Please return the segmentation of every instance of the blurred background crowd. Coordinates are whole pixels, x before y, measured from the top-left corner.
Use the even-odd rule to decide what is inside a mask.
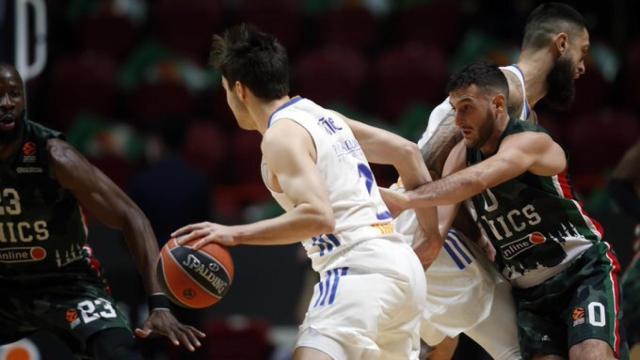
[[[161,246],[171,231],[185,224],[206,219],[225,224],[235,224],[272,216],[281,212],[260,181],[259,134],[239,130],[225,102],[219,74],[207,65],[210,36],[240,22],[248,22],[276,35],[289,51],[292,77],[292,95],[299,94],[352,117],[388,129],[415,141],[425,128],[430,110],[445,98],[444,85],[450,73],[475,60],[484,59],[503,65],[516,62],[525,19],[539,1],[423,0],[46,0],[48,59],[43,73],[27,82],[29,118],[66,133],[68,140],[133,197],[151,221]],[[609,175],[627,148],[640,138],[640,2],[626,0],[569,2],[585,16],[590,25],[591,45],[586,74],[576,82],[577,99],[567,112],[550,111],[542,105],[537,109],[540,121],[568,151],[572,166],[569,170],[588,210],[605,226],[607,240],[613,243],[624,266],[630,260],[634,221],[619,212],[605,191]],[[210,336],[204,347],[193,358],[230,359],[285,359],[304,309],[300,304],[308,266],[298,246],[270,248],[233,248],[237,277],[228,297],[207,311],[180,311],[184,321],[196,323]],[[127,306],[133,325],[144,319],[146,299],[121,235],[92,221],[89,239],[109,278],[116,298]],[[13,61],[13,0],[0,0],[1,58],[8,63]],[[163,343],[150,341],[145,346],[146,355],[159,359],[189,357]],[[460,347],[457,359],[481,359],[478,350],[467,344]],[[386,186],[395,180],[393,170],[375,167],[379,183]]]

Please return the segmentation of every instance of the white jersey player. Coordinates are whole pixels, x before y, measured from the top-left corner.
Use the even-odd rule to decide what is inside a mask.
[[[227,226],[207,222],[187,226],[175,232],[173,236],[182,236],[180,243],[193,242],[197,248],[211,241],[230,246],[241,244],[274,245],[301,242],[320,277],[299,332],[294,359],[399,359],[417,359],[420,348],[419,335],[420,320],[424,307],[426,286],[420,261],[412,249],[394,230],[391,215],[382,199],[364,153],[350,127],[351,121],[304,98],[288,96],[288,72],[285,49],[272,36],[242,25],[227,31],[223,37],[215,37],[212,57],[223,75],[223,84],[231,110],[242,128],[259,131],[263,136],[261,147],[263,156],[262,174],[265,184],[286,211],[282,216],[247,225]],[[415,186],[428,181],[428,175],[417,146],[390,133],[361,124],[353,124],[357,129],[377,132],[382,151],[367,153],[371,160],[395,165],[402,176],[407,175]],[[432,207],[433,219],[432,230],[437,234],[436,210]]]
[[[304,128],[312,138],[316,149],[318,171],[326,187],[336,223],[334,233],[316,236],[302,242],[315,270],[320,274],[305,320],[301,327],[301,335],[297,345],[313,347],[323,334],[352,344],[353,349],[341,353],[336,349],[336,358],[402,358],[408,354],[400,351],[394,353],[391,349],[398,346],[407,350],[417,351],[417,333],[411,334],[418,329],[417,313],[424,300],[421,291],[426,291],[424,282],[416,279],[422,277],[421,267],[410,247],[406,246],[393,228],[390,214],[381,198],[366,158],[348,125],[339,114],[325,109],[307,99],[296,97],[271,116],[270,127],[281,121],[293,121]],[[268,172],[268,166],[263,166],[263,176],[276,200],[288,211],[294,209],[291,201],[273,186],[277,180]],[[395,313],[386,320],[384,313]],[[388,345],[376,344],[377,338]],[[361,334],[363,330],[377,336]]]
[[[473,258],[468,250],[459,244],[460,236],[449,235],[438,258],[426,273],[429,286],[427,301],[429,305],[425,313],[427,321],[423,322],[423,337],[432,346],[445,336],[454,336],[462,332],[470,336],[496,359],[518,359],[513,303],[506,282],[494,274],[492,267],[477,266],[481,256]],[[575,94],[575,81],[586,71],[584,61],[589,48],[589,35],[583,18],[576,10],[565,4],[557,3],[544,3],[535,8],[530,14],[525,25],[520,57],[516,65],[502,68],[509,84],[509,114],[522,120],[538,122],[533,109],[542,98],[552,108],[565,109],[571,104]],[[447,117],[452,122],[451,107],[446,100],[432,112],[427,130],[420,141],[421,148],[438,138],[438,132],[448,127],[440,122]],[[409,213],[396,221],[398,230],[412,238],[416,228],[415,222]],[[441,158],[440,167],[448,155],[448,151],[442,156],[428,153],[426,158]],[[426,150],[430,152],[441,151],[437,146]],[[454,129],[455,125],[451,122],[449,129]],[[466,279],[458,282],[455,277]],[[460,284],[469,284],[464,289]],[[412,244],[417,248],[421,244]]]
[[[509,285],[498,273],[474,243],[470,243],[462,232],[452,229],[447,231],[442,251],[425,273],[428,285],[427,296],[427,304],[421,329],[421,337],[429,346],[435,346],[440,343],[447,337],[455,337],[461,333],[465,333],[480,345],[495,359],[520,359],[514,306]],[[418,147],[423,148],[434,135],[445,119],[454,113],[447,98],[433,110],[429,117],[428,126],[418,142]],[[413,210],[407,210],[398,216],[395,221],[397,231],[415,248],[419,246],[421,237],[416,235],[419,227]],[[509,72],[518,80],[517,84],[510,83],[520,88],[524,102],[520,107],[519,120],[527,120],[532,114],[526,99],[526,91],[523,74],[516,64],[501,68],[503,72]]]

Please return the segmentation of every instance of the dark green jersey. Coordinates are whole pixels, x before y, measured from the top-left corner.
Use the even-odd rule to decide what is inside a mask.
[[[555,176],[539,176],[528,172],[487,190],[471,199],[473,206],[469,206],[484,234],[493,244],[496,250],[496,261],[500,270],[517,287],[528,287],[538,284],[567,267],[572,260],[578,257],[594,243],[601,240],[602,232],[597,222],[589,218],[575,198],[565,171]],[[527,131],[536,132],[547,132],[542,128],[528,122],[511,119],[500,140],[509,135]],[[480,162],[487,157],[478,150],[467,148],[467,162],[469,166]]]
[[[62,188],[53,176],[47,149],[47,140],[54,138],[62,138],[61,134],[26,119],[23,141],[14,157],[0,165],[0,276],[14,277],[21,275],[29,276],[54,271],[68,264],[85,258],[86,254],[82,248],[86,241],[86,232],[79,206],[73,195],[68,191]]]

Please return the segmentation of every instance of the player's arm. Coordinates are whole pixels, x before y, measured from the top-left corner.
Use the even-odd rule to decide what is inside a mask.
[[[423,242],[414,249],[414,250],[423,263],[431,263],[436,259],[448,232],[459,210],[460,202],[439,206],[437,207],[439,224],[438,224],[441,241],[439,244],[435,243]],[[442,175],[446,176],[461,170],[466,166],[466,153],[464,143],[461,142],[452,149],[447,158],[442,171]]]
[[[58,139],[51,139],[47,144],[54,175],[62,187],[68,189],[76,198],[82,207],[93,213],[99,221],[108,226],[122,231],[138,268],[142,276],[144,285],[148,294],[162,293],[162,290],[155,275],[156,262],[159,249],[152,229],[147,218],[129,197],[103,173],[87,161],[80,153],[67,143]],[[200,344],[195,335],[205,337],[202,333],[191,327],[180,324],[169,311],[153,311],[154,316],[149,318],[150,324],[145,324],[144,334],[138,334],[145,337],[152,331],[167,336],[177,345],[181,343],[193,351]]]
[[[546,134],[542,133],[525,132],[508,136],[503,141],[496,154],[479,163],[434,182],[426,184],[417,189],[406,193],[410,207],[416,207],[453,204],[474,196],[489,188],[493,187],[518,176],[527,171],[543,176],[550,176],[558,174],[566,168],[566,160],[563,149]]]
[[[263,157],[271,171],[276,177],[282,190],[294,205],[293,210],[275,218],[244,225],[228,226],[206,222],[186,226],[174,232],[174,236],[181,236],[180,244],[196,240],[194,247],[198,248],[209,242],[216,242],[227,246],[240,245],[279,245],[296,243],[314,236],[333,232],[335,228],[335,221],[327,190],[315,163],[316,151],[312,138],[303,127],[290,120],[280,120],[265,133],[262,144]]]
[[[427,127],[418,143],[425,163],[433,179],[436,180],[442,178],[443,167],[453,148],[462,138],[462,133],[455,124],[455,114],[448,97],[430,113]]]
[[[346,119],[363,150],[369,162],[375,163],[393,165],[397,170],[405,189],[413,189],[432,180],[423,159],[422,155],[416,144],[388,131],[370,126],[350,119]],[[438,213],[436,207],[425,207],[416,210],[417,219],[423,231],[426,243],[431,243],[433,249],[440,247],[443,241],[438,230]],[[429,266],[437,253],[420,258],[425,268]],[[389,194],[384,194],[382,199],[386,202]]]

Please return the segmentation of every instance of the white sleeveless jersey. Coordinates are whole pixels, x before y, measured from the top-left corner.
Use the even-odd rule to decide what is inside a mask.
[[[433,135],[440,124],[446,117],[453,110],[449,101],[449,96],[443,102],[434,108],[429,117],[426,130],[422,135],[418,142],[418,145],[421,149]],[[502,70],[513,73],[519,79],[524,102],[521,112],[518,117],[521,120],[528,120],[531,115],[531,110],[526,97],[526,91],[523,73],[516,64],[499,68]]]
[[[429,117],[427,127],[418,142],[418,147],[422,148],[431,138],[440,124],[447,116],[453,110],[449,101],[449,96],[443,102],[433,109]],[[397,231],[414,247],[418,245],[413,243],[414,235],[418,228],[414,210],[408,210],[399,215],[395,222]],[[526,99],[526,90],[524,80],[524,76],[521,70],[515,64],[499,68],[502,70],[512,72],[518,77],[522,91],[524,103],[520,114],[519,119],[524,121],[529,119],[531,112],[529,105]],[[465,202],[465,206],[469,207],[470,202]]]
[[[302,242],[315,271],[319,272],[337,265],[344,266],[336,262],[343,254],[357,243],[371,239],[387,238],[393,240],[400,241],[399,235],[393,231],[392,217],[381,197],[372,172],[365,156],[351,130],[340,114],[324,108],[305,98],[295,97],[274,112],[269,121],[269,127],[283,119],[293,120],[308,131],[314,141],[317,155],[316,165],[327,189],[335,220],[335,230],[333,234],[320,234]],[[285,194],[275,192],[269,186],[269,180],[265,178],[265,168],[263,165],[263,179],[277,202],[288,212],[294,206]]]

